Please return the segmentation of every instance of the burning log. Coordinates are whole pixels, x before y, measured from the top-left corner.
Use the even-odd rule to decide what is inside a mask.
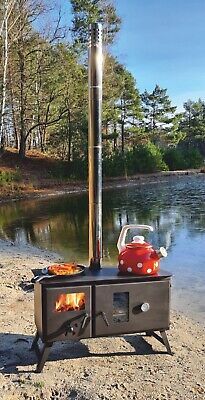
[[[61,294],[58,298],[56,302],[55,311],[60,312],[67,311],[71,311],[84,310],[85,308],[85,293],[72,293],[70,294]]]

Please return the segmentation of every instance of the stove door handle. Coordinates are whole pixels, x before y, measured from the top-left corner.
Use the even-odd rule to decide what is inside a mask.
[[[111,325],[109,323],[106,315],[105,312],[102,312],[102,317],[107,326]]]
[[[84,317],[82,321],[81,328],[81,332],[85,327],[86,323],[90,317],[89,316],[87,313],[84,315]]]
[[[102,317],[106,325],[109,326],[110,325],[106,315],[105,312],[101,311],[100,311],[95,315],[96,317],[101,316]]]

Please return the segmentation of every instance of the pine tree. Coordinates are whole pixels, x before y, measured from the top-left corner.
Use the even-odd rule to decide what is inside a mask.
[[[204,147],[205,131],[205,102],[200,99],[196,101],[189,100],[183,104],[185,110],[182,114],[181,120],[180,127],[182,131],[186,136],[184,141],[188,146],[199,145],[199,147]]]
[[[74,41],[74,45],[83,50],[87,50],[88,36],[89,26],[91,23],[100,22],[103,24],[104,35],[103,42],[107,44],[113,43],[116,34],[120,28],[121,20],[117,14],[114,6],[110,0],[70,0],[71,4],[73,16],[72,25],[72,32]]]
[[[120,83],[121,81],[120,87],[121,91],[119,100],[118,105],[118,109],[120,110],[119,121],[121,128],[121,150],[123,154],[125,147],[125,141],[131,142],[133,134],[137,133],[139,126],[139,120],[142,116],[141,103],[139,92],[136,87],[136,83],[134,78],[130,72],[123,66],[119,64],[118,67],[118,73],[120,77]]]
[[[113,141],[115,151],[117,148],[117,142],[120,142],[122,153],[125,149],[125,143],[132,145],[138,129],[139,129],[139,118],[141,118],[141,102],[139,92],[136,86],[135,80],[131,73],[113,57],[108,54],[105,61],[103,85],[103,123],[104,133],[103,138],[106,139],[106,147],[108,148],[108,142],[111,138]]]
[[[181,135],[178,129],[179,121],[179,117],[175,114],[176,110],[176,106],[172,106],[171,101],[167,93],[167,89],[163,89],[158,85],[156,85],[153,91],[150,93],[146,90],[141,96],[143,104],[143,109],[145,117],[143,123],[146,131],[154,143],[170,144],[176,142],[178,142],[181,137]]]

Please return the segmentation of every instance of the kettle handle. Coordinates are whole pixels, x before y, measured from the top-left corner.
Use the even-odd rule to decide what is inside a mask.
[[[117,244],[118,251],[121,252],[121,251],[125,246],[125,240],[127,233],[128,230],[131,229],[140,229],[149,230],[151,233],[154,230],[153,227],[146,225],[138,225],[133,224],[129,225],[125,225],[123,226],[118,239]]]

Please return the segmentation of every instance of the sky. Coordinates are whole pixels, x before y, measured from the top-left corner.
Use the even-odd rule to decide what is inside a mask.
[[[122,25],[115,44],[112,48],[112,52],[127,68],[134,76],[136,80],[138,89],[142,92],[146,89],[151,92],[157,83],[163,88],[167,88],[167,93],[180,111],[183,107],[183,103],[189,99],[196,100],[200,97],[205,100],[205,0],[113,0],[118,14],[122,19]],[[61,4],[67,24],[71,19],[69,4],[69,0],[57,0]]]
[[[176,106],[181,109],[184,102],[189,99],[196,100],[200,97],[205,100],[205,0],[116,0],[115,3],[117,10],[122,19],[122,27],[118,37],[117,43],[114,47],[114,53],[127,67],[132,72],[136,79],[138,88],[142,91],[146,88],[149,92],[154,89],[155,84],[159,84],[162,88],[167,88],[167,92]]]

